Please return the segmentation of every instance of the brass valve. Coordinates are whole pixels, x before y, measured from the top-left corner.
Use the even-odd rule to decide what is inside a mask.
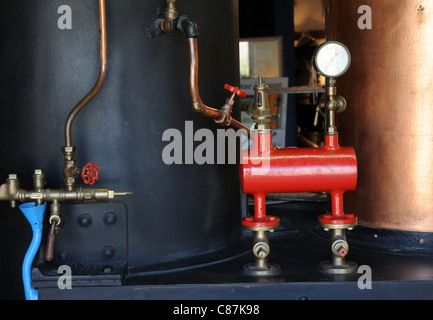
[[[172,21],[177,18],[179,14],[175,6],[175,4],[176,0],[167,0],[167,6],[164,15],[164,19],[161,20],[160,25],[161,30],[165,32],[169,32],[170,33],[174,31],[172,27]]]
[[[335,113],[339,113],[344,112],[347,106],[347,103],[344,97],[336,94],[336,89],[335,82],[336,82],[334,78],[327,78],[326,81],[327,82],[326,89],[326,96],[321,98],[317,104],[315,116],[314,121],[314,126],[317,126],[319,121],[319,115],[324,113],[320,110],[325,109],[326,113],[325,119],[327,120],[326,127],[327,134],[336,134],[335,117]]]
[[[254,263],[251,263],[244,266],[244,271],[249,274],[259,276],[274,275],[280,273],[280,268],[278,265],[274,264],[268,262],[268,257],[270,252],[270,248],[268,238],[268,231],[273,231],[274,229],[268,230],[260,230],[254,231],[254,242],[253,251],[255,258]]]
[[[44,189],[45,181],[45,177],[41,169],[37,169],[33,176],[34,190],[30,191],[26,190],[20,188],[20,182],[16,174],[10,174],[6,182],[0,186],[0,200],[9,201],[12,208],[16,207],[16,201],[27,202],[33,201],[40,205],[46,202],[52,202],[50,209],[51,212],[49,220],[50,226],[45,255],[46,261],[51,261],[53,257],[55,237],[60,230],[61,220],[60,213],[61,209],[60,202],[65,201],[105,200],[112,199],[117,196],[123,196],[132,195],[132,192],[118,192],[104,188],[95,189],[87,188],[78,188],[71,190],[60,190]]]
[[[269,106],[268,95],[268,88],[267,84],[263,82],[262,77],[259,77],[258,84],[255,85],[254,89],[255,93],[254,104],[254,109],[252,113],[252,119],[256,124],[258,130],[263,130],[270,129],[271,115]]]
[[[232,118],[231,116],[234,102],[235,102],[235,97],[237,96],[245,98],[248,95],[243,91],[237,87],[232,86],[227,84],[225,84],[224,88],[233,94],[226,100],[226,101],[224,105],[219,111],[220,114],[219,117],[214,119],[214,122],[221,125],[226,126],[230,125]]]
[[[350,261],[346,261],[345,257],[349,250],[349,246],[347,242],[345,233],[345,229],[341,228],[336,228],[331,230],[331,235],[330,239],[331,241],[331,246],[332,256],[331,260],[322,262],[320,266],[321,270],[328,273],[337,274],[345,274],[354,272],[358,266],[355,262]]]

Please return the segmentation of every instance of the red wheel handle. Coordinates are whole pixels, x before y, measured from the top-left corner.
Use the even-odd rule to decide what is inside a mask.
[[[225,84],[224,88],[230,92],[234,93],[239,96],[245,98],[247,95],[248,94],[237,87],[234,87],[230,85],[226,84]]]
[[[95,182],[99,180],[99,174],[100,172],[97,165],[93,163],[87,163],[82,169],[82,173],[81,175],[85,184],[91,185],[95,184]]]

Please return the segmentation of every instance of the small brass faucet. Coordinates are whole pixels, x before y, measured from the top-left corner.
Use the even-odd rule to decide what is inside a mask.
[[[171,22],[179,16],[179,14],[175,6],[175,4],[176,0],[167,0],[167,6],[164,15],[164,19],[161,20],[160,28],[165,32],[173,33],[174,29],[172,27],[172,26]]]

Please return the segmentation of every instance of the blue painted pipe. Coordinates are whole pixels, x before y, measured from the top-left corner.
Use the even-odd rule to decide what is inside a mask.
[[[29,203],[25,203],[19,206],[20,209],[30,224],[33,232],[32,240],[28,249],[26,253],[22,267],[22,274],[25,294],[26,300],[38,300],[38,290],[32,288],[31,283],[32,285],[31,270],[33,261],[39,249],[42,238],[42,234],[44,214],[46,207],[46,203],[45,203],[37,207],[33,201]]]

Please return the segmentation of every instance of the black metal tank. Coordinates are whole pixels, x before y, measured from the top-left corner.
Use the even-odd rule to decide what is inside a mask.
[[[217,124],[193,111],[188,91],[188,52],[186,38],[179,34],[161,34],[149,38],[149,28],[165,7],[165,0],[107,0],[108,67],[106,80],[98,94],[76,118],[72,130],[78,166],[94,161],[102,172],[95,186],[134,192],[133,196],[102,203],[66,204],[62,206],[63,228],[56,238],[55,258],[48,266],[68,264],[77,268],[84,274],[119,270],[142,271],[169,268],[171,264],[181,261],[186,265],[193,265],[198,257],[222,250],[237,241],[240,235],[241,201],[237,165],[196,164],[166,165],[162,159],[162,152],[169,142],[161,140],[165,130],[173,128],[185,133],[185,121],[193,121],[194,131],[205,127],[216,133]],[[31,189],[33,169],[42,169],[46,176],[47,188],[63,188],[62,162],[63,130],[67,114],[93,87],[99,71],[99,29],[98,0],[5,0],[0,2],[0,124],[0,179],[6,179],[10,173],[17,173],[24,188]],[[239,85],[238,48],[238,15],[237,0],[202,1],[190,0],[176,3],[178,11],[194,20],[199,28],[200,94],[205,103],[220,108],[228,95],[223,84]],[[21,294],[21,262],[31,238],[30,227],[18,209],[11,209],[8,203],[0,203],[3,229],[1,233],[3,261],[1,275],[6,285],[2,295]],[[72,13],[72,29],[60,29],[57,23],[62,14],[57,11],[62,4],[70,6]],[[240,110],[235,106],[233,117],[239,119]]]

